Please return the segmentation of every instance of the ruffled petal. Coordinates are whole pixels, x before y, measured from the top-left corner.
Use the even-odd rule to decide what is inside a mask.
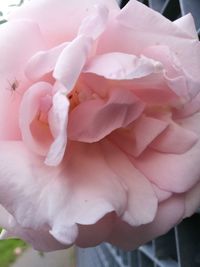
[[[172,122],[165,131],[162,132],[150,145],[150,147],[160,152],[167,153],[181,154],[186,152],[195,145],[199,138],[198,135],[193,132],[189,130],[185,129],[177,124]]]
[[[95,142],[103,138],[109,134],[114,130],[121,127],[126,127],[130,123],[139,117],[144,108],[144,104],[128,90],[125,91],[117,88],[110,90],[109,95],[107,100],[99,98],[94,99],[80,103],[70,114],[69,118],[68,133],[70,139],[79,141],[88,142]]]
[[[114,52],[115,53],[109,53],[97,56],[90,60],[86,66],[85,66],[83,71],[86,73],[94,73],[102,76],[108,79],[118,80],[135,79],[147,76],[153,73],[158,73],[163,70],[162,65],[157,61],[144,57],[145,56],[138,57],[134,55],[127,54]]]
[[[14,217],[16,221],[21,227],[35,230],[40,229],[42,234],[42,229],[49,230],[51,234],[60,242],[68,245],[74,242],[78,235],[78,230],[77,223],[85,225],[94,224],[108,213],[115,211],[120,217],[126,209],[127,197],[127,190],[118,174],[113,172],[107,164],[101,151],[101,147],[97,144],[91,145],[86,145],[78,143],[72,143],[68,148],[68,153],[65,159],[58,167],[54,168],[44,165],[42,158],[36,156],[28,151],[22,143],[18,142],[1,142],[0,167],[0,202]],[[12,161],[12,168],[9,166]],[[118,193],[113,194],[113,190]]]
[[[131,155],[135,157],[137,157],[150,145],[152,141],[164,131],[168,125],[168,123],[164,121],[154,118],[153,118],[143,115],[125,129],[120,129],[117,131],[113,132],[111,136],[110,135],[111,140],[115,142],[122,150]]]
[[[60,54],[55,66],[53,73],[53,77],[64,85],[65,85],[68,91],[72,90],[74,86],[88,57],[90,51],[92,46],[93,42],[91,38],[83,35],[80,35],[71,42]]]
[[[53,77],[62,83],[66,87],[68,91],[71,91],[74,87],[81,72],[88,58],[92,51],[93,46],[97,37],[99,37],[105,29],[106,24],[108,19],[108,10],[105,6],[99,5],[101,6],[96,6],[94,14],[85,18],[80,26],[78,35],[61,53],[56,63],[55,68],[53,73]],[[95,20],[95,28],[93,26]]]
[[[52,72],[56,64],[58,58],[60,54],[63,50],[69,43],[62,43],[62,44],[52,48],[46,51],[40,51],[33,55],[29,60],[27,64],[25,69],[25,73],[28,78],[32,80],[36,80],[40,78],[46,74]]]
[[[165,45],[171,48],[179,60],[183,69],[192,77],[197,80],[199,79],[200,61],[199,62],[200,54],[200,44],[198,38],[191,38],[191,36],[186,33],[184,29],[182,30],[175,24],[158,13],[138,1],[134,0],[127,3],[127,4],[115,18],[110,22],[99,43],[97,53],[101,54],[115,51],[137,55],[140,55],[145,48],[154,45]]]
[[[182,100],[189,100],[196,96],[199,93],[200,89],[200,82],[196,79],[192,79],[192,77],[185,72],[177,56],[169,47],[161,45],[157,45],[155,46],[151,46],[145,49],[142,53],[142,54],[163,64],[164,73],[164,77],[169,88],[175,92],[178,96],[182,98]]]
[[[50,129],[51,127],[51,132],[55,135],[54,137],[55,139],[51,145],[45,160],[46,165],[54,166],[58,165],[62,160],[64,155],[67,143],[67,127],[68,119],[69,101],[67,97],[63,94],[59,92],[57,92],[53,97],[53,104],[50,111],[49,112],[49,118],[48,118]]]
[[[104,156],[109,166],[113,171],[115,173],[119,176],[124,184],[127,191],[127,204],[125,212],[123,214],[122,219],[130,224],[130,225],[135,226],[148,223],[154,219],[157,209],[157,205],[158,201],[155,193],[153,189],[152,185],[140,171],[133,166],[125,154],[119,150],[116,146],[105,140],[102,145],[104,153]]]
[[[180,195],[181,196],[174,196],[165,201],[160,204],[155,218],[153,222],[149,224],[138,227],[132,227],[127,224],[119,219],[117,219],[112,233],[107,241],[114,245],[126,250],[133,250],[137,248],[141,245],[157,237],[166,233],[173,227],[181,221],[183,217],[185,207],[184,196]]]
[[[52,87],[49,83],[43,82],[38,82],[30,87],[25,93],[21,102],[19,118],[19,122],[23,141],[27,146],[29,148],[36,153],[40,155],[46,155],[47,151],[48,151],[49,147],[53,140],[50,130],[49,130],[47,118],[45,122],[41,118],[41,113],[47,116],[49,107],[51,107]],[[43,112],[42,107],[42,100],[47,97],[47,102],[45,105],[47,110]]]
[[[151,149],[147,150],[137,159],[130,158],[138,169],[150,180],[161,188],[168,191],[180,193],[188,190],[196,184],[199,180],[200,167],[199,163],[200,153],[200,140],[189,150],[182,154],[175,154],[161,153]],[[192,131],[199,136],[200,134],[199,119],[200,121],[200,112],[191,117],[184,119],[179,122],[183,128]]]

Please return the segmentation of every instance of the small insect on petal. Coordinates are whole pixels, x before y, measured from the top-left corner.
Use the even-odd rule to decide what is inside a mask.
[[[17,88],[18,88],[20,84],[18,80],[16,78],[15,80],[11,82],[8,80],[9,87],[7,88],[5,88],[13,93],[14,92],[15,92],[20,93],[18,92],[17,92]]]

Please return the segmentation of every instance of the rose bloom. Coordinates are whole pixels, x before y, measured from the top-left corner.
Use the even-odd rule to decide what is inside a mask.
[[[187,15],[174,22],[170,21],[137,1],[131,0],[121,11],[115,0],[35,0],[29,2],[11,14],[8,22],[0,26],[0,141],[0,201],[1,207],[0,224],[5,230],[1,233],[1,238],[17,236],[32,244],[35,249],[46,251],[66,248],[74,244],[83,247],[94,246],[105,241],[125,249],[132,249],[149,240],[166,232],[185,217],[190,216],[200,204],[200,79],[200,46],[191,15]]]

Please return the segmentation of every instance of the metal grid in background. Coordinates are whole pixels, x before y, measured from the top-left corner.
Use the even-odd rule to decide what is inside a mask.
[[[191,217],[186,219],[173,229],[166,234],[140,247],[134,251],[126,252],[115,247],[105,243],[94,248],[82,249],[77,247],[77,267],[200,267],[200,214],[196,214]]]
[[[189,218],[186,219],[176,227],[168,232],[168,233],[131,252],[126,252],[105,243],[94,248],[83,249],[77,248],[77,267],[200,267],[200,213],[198,213]],[[174,20],[190,12],[191,12],[195,20],[197,31],[200,37],[200,0],[140,0],[145,4],[158,11],[171,20]],[[128,1],[127,0],[118,1],[122,8]]]

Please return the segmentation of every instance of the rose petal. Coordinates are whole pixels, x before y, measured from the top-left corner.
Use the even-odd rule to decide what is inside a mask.
[[[35,23],[28,21],[18,21],[14,22],[9,22],[1,25],[0,30],[0,59],[1,63],[0,68],[0,78],[1,82],[0,89],[0,140],[10,140],[14,139],[17,140],[21,138],[18,119],[19,107],[22,95],[24,91],[30,84],[24,76],[24,67],[28,58],[34,54],[38,49],[44,49],[44,44],[43,39],[39,30],[39,29]],[[26,36],[28,42],[24,42],[22,36]]]
[[[157,12],[147,7],[138,1],[134,0],[128,2],[126,6],[121,11],[119,15],[111,21],[101,38],[98,47],[97,53],[100,54],[115,51],[137,55],[140,55],[145,48],[154,45],[165,45],[170,47],[179,60],[184,71],[188,73],[192,78],[197,80],[199,79],[200,61],[199,62],[200,54],[200,44],[197,38],[193,39],[186,33],[177,26]]]
[[[95,246],[107,240],[112,230],[113,226],[114,219],[115,217],[114,213],[109,213],[101,219],[96,223],[92,225],[79,225],[79,234],[77,239],[75,242],[76,245],[80,247],[88,247]]]
[[[4,207],[0,205],[0,227],[3,228],[7,228],[11,226],[12,224],[12,216]]]
[[[192,187],[199,181],[200,165],[199,166],[200,150],[200,141],[198,141],[191,149],[186,152],[182,154],[173,154],[161,153],[154,151],[150,149],[146,151],[137,159],[131,159],[137,168],[150,180],[155,184],[162,189],[173,192],[181,193],[186,191]],[[198,113],[188,118],[180,121],[181,126],[189,130],[193,131],[199,136],[200,132],[199,121],[200,113]]]
[[[200,182],[199,182],[196,184],[187,192],[186,191],[185,198],[185,213],[184,217],[190,217],[193,213],[197,211],[197,210],[200,206],[200,193],[199,195],[200,189]]]
[[[77,237],[78,232],[77,223],[82,224],[94,224],[100,219],[108,213],[115,211],[119,216],[123,214],[127,201],[126,190],[120,178],[110,168],[105,160],[99,145],[95,144],[90,146],[78,143],[72,143],[68,148],[68,152],[65,163],[53,168],[44,165],[41,158],[29,152],[21,142],[1,142],[0,167],[0,202],[14,217],[21,227],[32,229],[49,229],[51,234],[62,243],[69,244],[73,243]],[[113,189],[118,194],[113,194]],[[12,168],[9,167],[12,161]]]
[[[173,20],[173,24],[174,24],[179,27],[182,31],[184,31],[191,37],[195,39],[199,38],[198,37],[197,31],[195,25],[194,20],[191,14],[189,14],[191,13],[187,14],[174,21]]]
[[[101,4],[102,5],[95,5],[93,14],[88,16],[84,18],[79,29],[78,35],[84,35],[89,37],[93,39],[94,40],[98,38],[103,32],[105,29],[108,18],[109,11],[107,7],[105,5]],[[95,28],[94,26],[95,24]]]
[[[180,195],[181,196],[174,196],[163,202],[159,206],[157,214],[153,222],[149,224],[138,227],[132,227],[118,219],[117,218],[116,223],[112,233],[107,241],[114,245],[126,250],[132,250],[137,248],[141,245],[157,237],[166,233],[183,218],[184,210],[185,206],[184,205],[184,196]]]
[[[150,147],[160,152],[169,153],[181,154],[184,153],[193,147],[198,140],[199,139],[198,135],[193,132],[189,130],[185,129],[177,124],[172,122],[168,127],[168,128],[163,131],[150,145]]]
[[[121,177],[122,181],[125,185],[127,192],[127,204],[126,209],[122,217],[123,220],[127,222],[131,225],[135,226],[148,223],[154,219],[157,208],[157,198],[151,184],[141,172],[133,166],[129,160],[124,153],[119,150],[116,146],[105,140],[102,145],[104,153],[104,156],[110,168],[116,173]]]
[[[153,73],[157,73],[162,71],[162,65],[158,62],[147,58],[143,56],[139,57],[130,54],[120,53],[115,52],[113,53],[109,53],[98,56],[89,61],[89,62],[85,67],[83,71],[87,73],[94,73],[103,76],[108,79],[120,80],[141,78],[142,77],[147,76]]]
[[[68,248],[69,246],[61,244],[54,238],[52,236],[44,226],[44,228],[39,230],[39,229],[33,230],[35,229],[29,229],[21,227],[20,226],[20,225],[16,223],[13,227],[10,227],[9,231],[6,231],[5,236],[3,239],[8,238],[14,238],[18,237],[18,238],[22,239],[33,246],[34,249],[39,251],[48,252]]]
[[[110,90],[108,100],[104,100],[99,98],[83,102],[78,105],[70,114],[69,119],[68,130],[69,138],[73,140],[81,141],[86,142],[95,142],[103,138],[114,130],[121,127],[125,127],[131,122],[138,118],[142,111],[144,107],[143,103],[139,101],[137,97],[135,97],[133,93],[127,90],[125,93],[122,89],[114,88],[116,89]]]
[[[46,51],[40,51],[33,55],[29,60],[25,69],[26,76],[30,79],[32,80],[36,80],[40,78],[46,74],[52,72],[56,64],[58,58],[60,54],[63,50],[69,43],[62,43],[62,44],[52,48]]]
[[[135,157],[138,157],[148,146],[155,138],[165,130],[168,125],[168,123],[164,121],[149,117],[143,115],[129,126],[127,129],[113,132],[110,138],[113,141],[124,151]]]
[[[173,115],[174,119],[180,119],[186,117],[191,116],[197,112],[199,112],[200,110],[200,93],[190,101],[180,106],[182,107],[175,109],[174,110]]]
[[[46,155],[50,145],[53,141],[51,133],[48,126],[46,122],[43,122],[39,119],[37,119],[38,114],[41,110],[41,102],[42,98],[47,96],[51,97],[52,91],[52,87],[49,83],[43,82],[38,82],[30,87],[24,95],[21,102],[19,118],[19,123],[21,131],[23,141],[31,150],[40,155]]]
[[[56,80],[60,81],[66,87],[68,91],[72,90],[75,85],[76,82],[87,59],[93,43],[92,39],[83,35],[81,35],[76,38],[61,52],[57,61],[54,69],[53,76]]]
[[[55,133],[55,139],[53,143],[51,145],[45,160],[45,163],[50,166],[55,166],[59,164],[61,162],[64,155],[67,143],[67,129],[68,117],[69,101],[67,97],[63,94],[58,92],[53,97],[53,104],[51,109],[49,112],[49,123],[51,130],[53,127],[54,131],[50,131]]]
[[[187,100],[192,98],[196,96],[199,92],[200,84],[198,80],[194,80],[191,76],[187,74],[182,67],[177,57],[177,55],[172,52],[167,46],[157,45],[155,46],[151,46],[145,49],[142,53],[144,55],[157,61],[162,63],[163,64],[164,72],[164,76],[169,87],[172,90],[179,96],[183,99]]]
[[[42,2],[39,0],[35,0],[26,3],[21,7],[16,10],[11,14],[9,19],[13,20],[25,18],[35,21],[39,26],[49,48],[57,45],[63,42],[70,41],[76,37],[80,25],[82,20],[87,16],[93,14],[94,10],[93,11],[94,5],[104,5],[110,10],[114,10],[119,11],[119,6],[115,0],[86,0],[82,1],[78,0],[71,1],[62,0],[58,1],[50,0],[43,0]],[[67,17],[67,23],[65,22]]]
[[[172,192],[166,191],[161,189],[157,186],[154,184],[152,184],[153,187],[157,197],[158,198],[158,202],[162,202],[168,199],[172,196]]]

